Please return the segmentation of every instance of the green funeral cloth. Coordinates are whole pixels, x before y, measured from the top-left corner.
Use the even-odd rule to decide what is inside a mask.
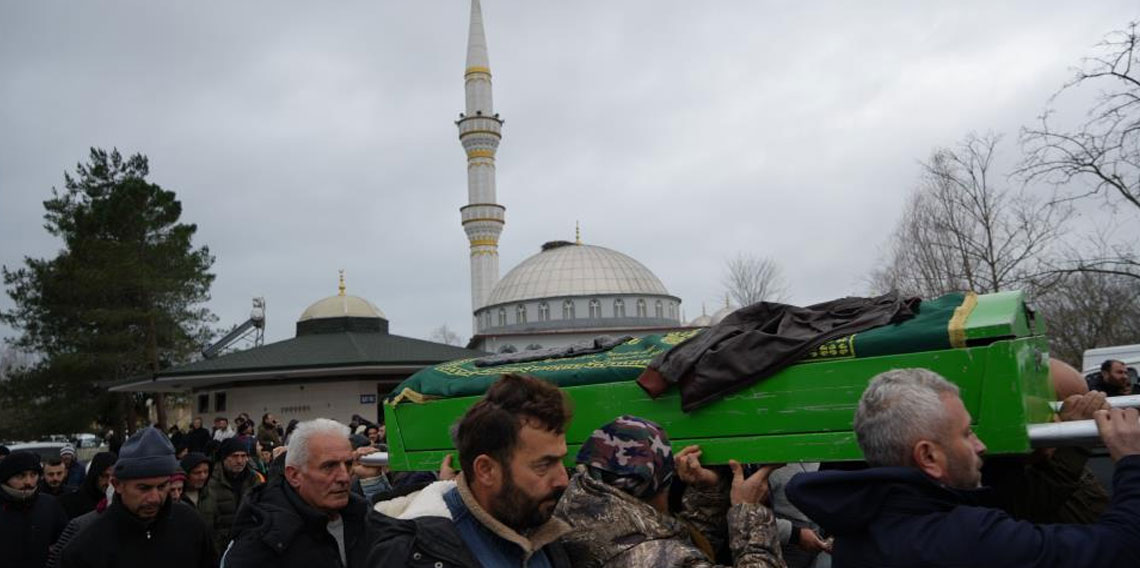
[[[534,375],[565,387],[634,380],[657,355],[703,330],[697,329],[636,338],[605,352],[574,357],[483,367],[474,366],[475,359],[456,360],[424,369],[412,375],[395,389],[389,403],[394,404],[407,400],[421,402],[437,398],[448,398],[480,395],[503,374],[514,373]],[[803,363],[947,349],[965,346],[961,327],[976,296],[956,293],[922,302],[915,317],[901,323],[884,326],[826,342],[804,357]],[[955,341],[955,315],[957,311],[957,337]]]
[[[482,367],[476,367],[474,358],[458,360],[423,369],[407,379],[394,390],[395,396],[389,403],[397,403],[405,399],[420,402],[427,399],[482,395],[501,375],[513,373],[534,375],[551,381],[563,387],[634,380],[656,356],[701,331],[695,329],[632,339],[607,351],[574,357]]]

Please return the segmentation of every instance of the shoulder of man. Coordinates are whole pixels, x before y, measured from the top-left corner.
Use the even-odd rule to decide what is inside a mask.
[[[449,518],[428,516],[411,519],[397,519],[372,510],[367,520],[369,530],[375,540],[368,555],[367,567],[373,568],[402,567],[414,562],[432,559],[452,565],[474,568],[479,568],[481,564],[467,548],[453,522]]]

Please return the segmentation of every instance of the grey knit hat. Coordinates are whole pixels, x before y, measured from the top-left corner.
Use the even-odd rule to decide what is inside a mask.
[[[113,470],[117,479],[133,479],[168,476],[180,471],[173,446],[164,433],[152,427],[147,427],[133,434],[122,446]]]

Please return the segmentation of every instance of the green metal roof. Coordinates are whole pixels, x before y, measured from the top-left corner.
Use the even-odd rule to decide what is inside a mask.
[[[451,360],[487,355],[481,351],[379,332],[343,332],[305,335],[251,349],[168,369],[157,374],[157,378],[184,377],[205,374],[243,373],[274,370],[382,365],[429,365]]]

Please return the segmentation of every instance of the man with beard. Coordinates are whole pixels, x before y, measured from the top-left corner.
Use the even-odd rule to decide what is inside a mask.
[[[220,552],[224,552],[232,537],[231,530],[238,511],[242,502],[251,489],[266,482],[264,477],[249,465],[249,456],[246,444],[234,436],[223,441],[218,452],[219,463],[214,468],[207,486],[207,490],[214,501],[215,509],[214,522],[211,528],[216,549]]]
[[[354,461],[354,453],[348,438],[349,428],[328,418],[299,423],[293,434],[286,454],[284,475],[252,490],[234,523],[234,541],[223,557],[222,567],[235,568],[266,566],[283,567],[337,566],[349,568],[364,567],[374,536],[370,535],[366,520],[369,510],[368,501],[350,491],[351,471]]]
[[[371,519],[380,538],[369,557],[369,567],[380,568],[413,565],[456,565],[473,568],[484,566],[570,567],[569,558],[559,540],[570,528],[551,515],[569,480],[562,460],[568,455],[564,431],[572,416],[565,397],[556,386],[532,377],[506,374],[461,418],[453,431],[462,471],[454,480],[433,483],[419,492],[377,503]]]
[[[47,559],[50,546],[62,532],[67,523],[66,515],[55,498],[40,494],[37,488],[40,475],[40,459],[36,453],[16,451],[0,462],[0,559],[0,563],[7,568],[38,568],[43,566]]]
[[[52,457],[47,459],[43,466],[43,476],[41,477],[39,485],[40,493],[59,497],[68,492],[64,485],[64,480],[66,476],[66,468],[63,464],[62,459],[57,457]]]
[[[82,484],[85,478],[87,469],[85,464],[78,460],[75,448],[71,444],[67,444],[60,449],[60,457],[65,468],[66,472],[64,484],[69,490],[74,490],[79,488]]]
[[[895,369],[876,376],[861,397],[852,423],[859,445],[870,468],[862,471],[823,471],[796,475],[785,488],[789,500],[833,537],[833,566],[1001,566],[1006,568],[1140,566],[1140,440],[1140,415],[1135,408],[1094,411],[1098,432],[1116,465],[1113,499],[1107,511],[1092,525],[1038,524],[1015,520],[1001,510],[979,506],[982,456],[986,448],[971,429],[971,419],[959,395],[958,387],[927,369]]]
[[[106,496],[106,490],[109,485],[113,466],[116,461],[116,454],[109,452],[100,452],[93,457],[90,463],[90,470],[83,483],[78,490],[63,495],[59,499],[69,518],[73,519],[94,510],[97,506]]]
[[[173,502],[168,498],[171,475],[179,471],[172,444],[162,431],[149,426],[137,432],[123,444],[119,458],[115,464],[111,483],[115,491],[113,501],[104,512],[77,534],[62,550],[60,565],[64,568],[124,568],[161,566],[166,567],[209,568],[214,566],[215,556],[205,525],[191,509],[183,504]]]

